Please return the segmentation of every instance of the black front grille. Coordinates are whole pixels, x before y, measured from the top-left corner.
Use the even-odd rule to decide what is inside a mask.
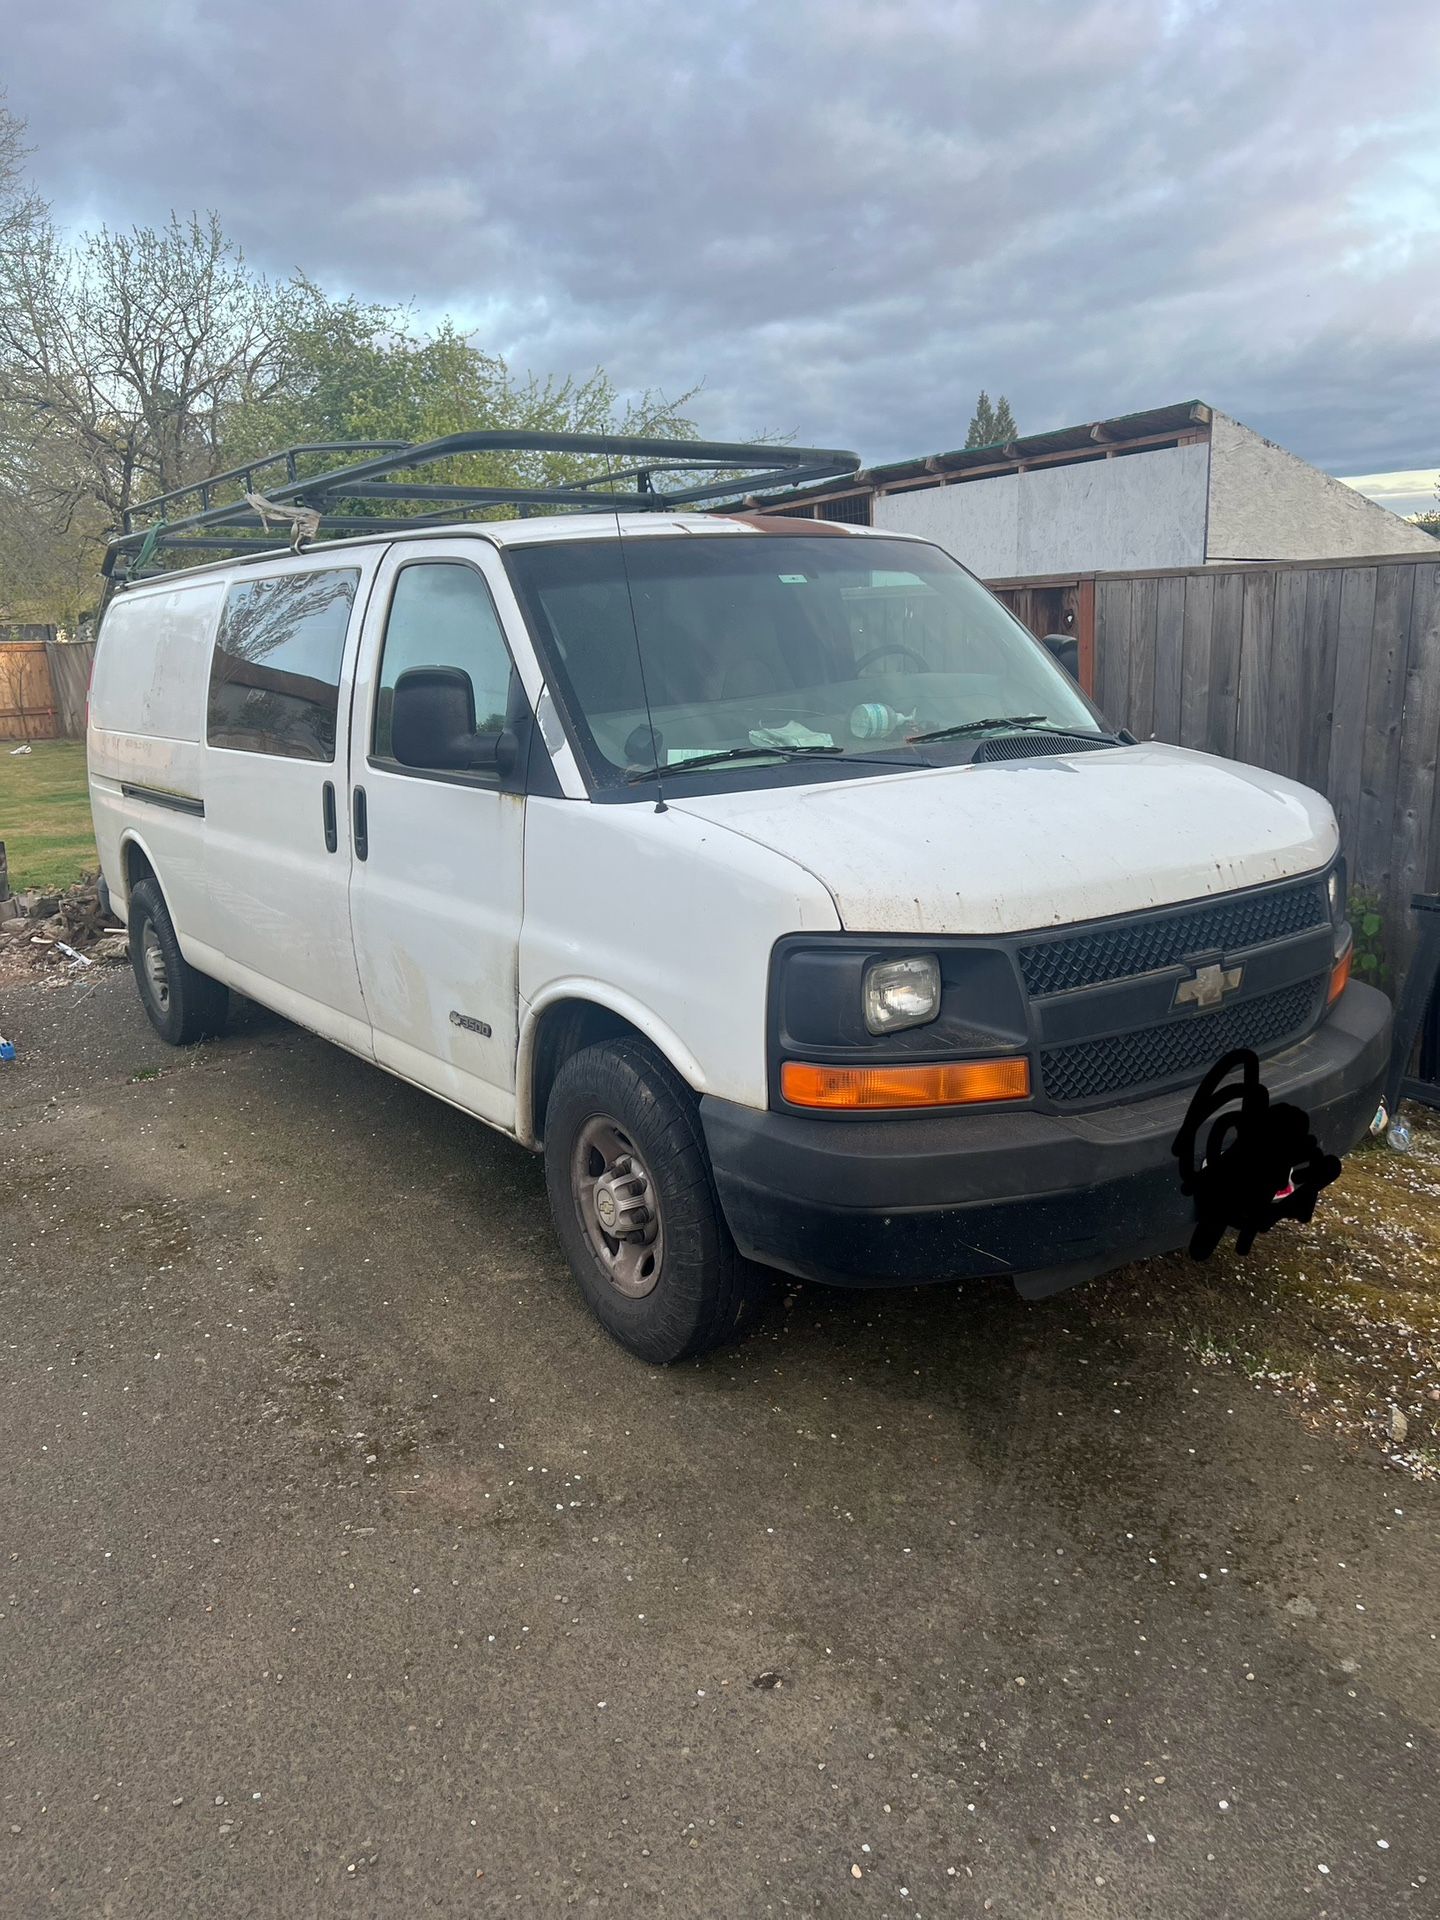
[[[1041,1079],[1046,1096],[1059,1104],[1086,1101],[1207,1071],[1222,1055],[1235,1048],[1272,1049],[1305,1029],[1315,1014],[1326,976],[1321,975],[1229,1007],[1102,1039],[1084,1041],[1040,1052]]]
[[[981,762],[1067,754],[1102,749],[1114,749],[1117,743],[1111,739],[1081,735],[1073,737],[1034,733],[997,735],[985,739],[973,755],[974,761]]]
[[[1312,881],[1227,898],[1143,920],[1131,920],[1108,929],[1060,937],[1021,948],[1017,958],[1030,995],[1040,996],[1146,973],[1206,953],[1228,953],[1282,939],[1324,923],[1328,917],[1324,883]]]

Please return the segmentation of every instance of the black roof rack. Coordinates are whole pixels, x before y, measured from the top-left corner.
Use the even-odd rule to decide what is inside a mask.
[[[846,451],[619,435],[499,431],[463,432],[418,445],[398,441],[317,443],[294,446],[130,507],[121,532],[108,545],[102,571],[113,580],[139,578],[160,550],[223,553],[274,551],[274,539],[254,536],[276,520],[292,525],[294,546],[319,538],[383,533],[451,523],[477,511],[513,505],[523,516],[535,510],[674,511],[849,476],[859,465],[858,456]],[[459,457],[496,453],[594,455],[604,462],[595,472],[548,486],[473,485],[452,481],[418,482],[414,472]],[[346,463],[304,473],[303,464],[343,455]]]

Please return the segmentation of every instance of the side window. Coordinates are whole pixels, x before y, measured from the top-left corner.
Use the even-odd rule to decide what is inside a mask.
[[[230,587],[222,612],[212,660],[207,717],[207,741],[214,746],[290,758],[334,761],[339,678],[347,628],[359,578],[355,570],[324,570],[245,581]]]
[[[386,624],[373,727],[372,757],[397,764],[392,748],[391,721],[395,684],[403,673],[422,667],[456,668],[468,675],[473,689],[476,733],[497,735],[504,727],[509,704],[512,667],[497,613],[484,580],[474,568],[462,562],[430,561],[407,564],[397,575]]]

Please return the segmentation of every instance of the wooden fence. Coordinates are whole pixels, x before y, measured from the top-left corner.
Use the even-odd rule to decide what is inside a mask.
[[[1094,695],[1107,716],[1136,733],[1246,761],[1296,779],[1327,794],[1336,810],[1353,884],[1380,896],[1392,960],[1403,969],[1415,934],[1408,901],[1414,892],[1440,890],[1440,558],[1419,554],[1360,561],[1299,563],[1094,577]]]
[[[95,641],[78,641],[65,644],[49,644],[46,651],[63,737],[82,738],[85,732],[88,694],[95,649]]]
[[[26,641],[0,643],[0,739],[27,741],[56,738],[78,738],[84,735],[87,696],[95,642]]]

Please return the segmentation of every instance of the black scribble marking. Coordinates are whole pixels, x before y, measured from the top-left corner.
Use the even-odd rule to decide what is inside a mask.
[[[1192,1257],[1201,1261],[1213,1254],[1228,1228],[1235,1228],[1237,1253],[1247,1254],[1256,1236],[1284,1217],[1306,1222],[1312,1219],[1321,1190],[1337,1178],[1342,1168],[1339,1157],[1321,1152],[1305,1111],[1289,1103],[1273,1103],[1259,1076],[1259,1061],[1252,1049],[1237,1049],[1220,1058],[1198,1087],[1171,1150],[1180,1163],[1182,1191],[1195,1199],[1196,1225],[1188,1247]],[[1201,1148],[1201,1131],[1211,1123]]]

